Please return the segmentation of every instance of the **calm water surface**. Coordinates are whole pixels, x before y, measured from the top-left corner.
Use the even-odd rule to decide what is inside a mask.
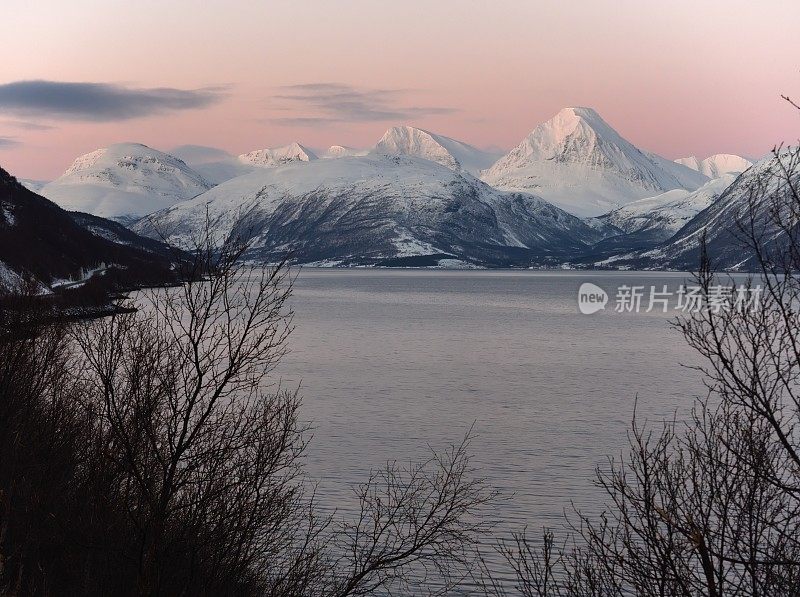
[[[638,417],[653,420],[685,415],[693,399],[702,389],[698,374],[679,365],[692,363],[694,357],[668,322],[676,313],[624,314],[612,312],[618,285],[669,285],[673,291],[685,280],[685,274],[663,273],[329,270],[304,269],[299,275],[293,299],[296,329],[291,340],[292,351],[279,371],[285,384],[302,384],[305,415],[316,427],[308,454],[308,472],[320,482],[318,496],[322,505],[346,515],[354,506],[351,487],[388,459],[408,461],[425,457],[428,445],[439,448],[459,440],[474,422],[473,461],[490,483],[510,498],[494,508],[500,534],[527,526],[558,525],[571,502],[590,510],[598,509],[601,495],[592,483],[594,468],[625,449],[627,431],[638,395]],[[609,310],[586,316],[577,311],[577,288],[586,280],[600,285],[611,295]]]

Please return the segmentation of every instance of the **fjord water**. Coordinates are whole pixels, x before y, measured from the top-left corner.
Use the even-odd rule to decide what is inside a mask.
[[[688,278],[684,273],[367,270],[304,269],[299,273],[292,301],[296,313],[290,353],[278,371],[284,385],[300,384],[304,400],[303,416],[315,426],[306,464],[310,476],[320,481],[317,496],[324,509],[335,508],[345,517],[355,506],[351,487],[389,459],[407,462],[426,457],[428,450],[459,441],[474,423],[472,451],[477,472],[507,497],[491,511],[501,536],[512,530],[560,525],[570,504],[596,512],[603,496],[593,484],[594,468],[626,449],[626,436],[638,397],[637,420],[657,421],[686,417],[694,397],[704,391],[697,372],[680,366],[698,361],[669,323],[678,312],[635,313],[614,313],[614,298],[620,285],[667,286],[673,291]],[[587,316],[578,313],[577,292],[583,282],[592,282],[609,292],[607,309]]]

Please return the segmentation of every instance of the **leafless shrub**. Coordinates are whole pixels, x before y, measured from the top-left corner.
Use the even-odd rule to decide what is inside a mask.
[[[275,385],[271,373],[286,352],[293,317],[288,302],[294,280],[284,262],[268,268],[250,268],[243,260],[247,247],[230,238],[219,246],[207,231],[188,260],[181,254],[183,285],[140,292],[135,309],[92,321],[62,323],[24,307],[18,311],[26,323],[25,332],[0,334],[0,564],[2,594],[65,594],[345,596],[414,589],[434,593],[452,588],[471,571],[478,536],[489,528],[478,516],[492,494],[469,466],[468,440],[420,464],[403,468],[392,462],[356,489],[361,513],[351,522],[317,515],[312,485],[302,469],[307,427],[300,419],[298,392]],[[22,326],[9,318],[1,329],[19,332]]]

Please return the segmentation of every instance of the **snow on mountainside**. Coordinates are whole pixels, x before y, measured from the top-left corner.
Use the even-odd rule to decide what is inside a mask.
[[[481,175],[482,180],[500,189],[531,192],[574,214],[582,216],[596,216],[633,201],[674,189],[695,190],[708,180],[706,176],[682,165],[637,148],[622,137],[592,109],[575,107],[563,109],[552,119],[540,125],[515,148]]]
[[[166,246],[154,240],[140,237],[118,224],[98,217],[69,213],[47,199],[29,190],[0,167],[0,267],[0,288],[14,285],[25,277],[31,277],[43,292],[58,286],[63,288],[65,280],[87,280],[91,272],[97,273],[91,284],[111,288],[131,288],[141,284],[157,284],[175,281],[175,276]],[[115,239],[95,231],[101,229],[119,231]]]
[[[212,185],[181,160],[170,155],[140,144],[124,143],[109,146],[78,157],[62,176],[42,187],[40,193],[68,211],[79,211],[122,221],[131,221],[154,211],[162,209],[182,200],[189,199],[209,189]]]
[[[744,249],[739,228],[739,222],[755,222],[754,226],[770,244],[779,244],[786,231],[777,228],[773,220],[774,198],[788,192],[785,177],[776,173],[779,169],[774,156],[759,161],[737,178],[714,204],[699,214],[665,245],[643,256],[658,266],[665,264],[671,267],[696,265],[699,253],[702,236],[706,234],[709,253],[718,267],[747,270],[753,256]],[[796,170],[791,180],[794,185],[800,184],[800,178]],[[782,213],[786,221],[796,221],[795,215]],[[793,203],[780,200],[778,205],[787,206]],[[753,211],[751,205],[753,191],[756,195]],[[788,162],[791,158],[786,155],[782,159]]]
[[[420,129],[408,126],[396,126],[389,128],[372,150],[376,153],[387,155],[409,155],[433,161],[454,170],[463,170],[476,176],[484,169],[488,167],[496,160],[498,156],[478,149],[465,143]]]
[[[240,155],[238,158],[243,163],[261,167],[276,167],[291,162],[307,162],[319,159],[315,153],[296,142],[294,142],[288,145],[274,148],[269,148],[257,150]]]
[[[531,195],[497,191],[473,177],[449,169],[434,162],[413,157],[374,155],[317,161],[259,170],[225,183],[192,200],[172,206],[137,223],[134,229],[146,235],[164,234],[183,246],[204,226],[207,208],[215,236],[243,235],[252,240],[251,259],[269,261],[281,258],[291,250],[295,261],[345,264],[434,265],[440,260],[455,259],[478,265],[528,264],[533,260],[559,259],[594,242],[599,234],[579,219]]]
[[[715,154],[701,161],[694,156],[684,158],[676,159],[675,162],[702,173],[712,179],[717,178],[725,174],[740,174],[752,166],[752,162],[740,156],[729,154]]]
[[[339,145],[331,145],[322,155],[318,156],[325,159],[332,159],[344,157],[359,156],[363,156],[370,152],[369,150],[353,148],[351,147]]]
[[[663,244],[645,251],[619,254],[605,261],[604,265],[656,269],[697,270],[702,240],[705,234],[709,254],[715,267],[728,270],[751,271],[755,254],[747,246],[743,237],[742,228],[755,230],[769,251],[781,246],[786,237],[786,230],[776,225],[774,218],[776,206],[780,206],[781,217],[790,225],[797,220],[790,211],[794,200],[790,198],[791,190],[774,157],[759,161],[735,179],[709,207],[702,211]],[[788,152],[780,158],[785,164],[798,161],[797,155],[792,156]],[[800,175],[792,165],[792,185],[800,185]]]
[[[665,240],[674,234],[699,213],[713,203],[733,182],[737,176],[733,174],[725,174],[710,181],[695,191],[676,189],[651,197],[635,201],[597,218],[616,227],[628,234],[646,234],[654,240]]]

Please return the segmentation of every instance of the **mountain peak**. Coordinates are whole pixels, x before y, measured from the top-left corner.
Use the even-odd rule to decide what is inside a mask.
[[[416,156],[436,162],[453,170],[461,170],[461,165],[457,158],[445,147],[446,141],[441,137],[427,131],[406,125],[391,126],[376,145],[375,150],[378,154],[395,155],[399,154]]]
[[[389,127],[376,145],[376,149],[381,149],[390,150],[396,148],[407,148],[413,144],[438,144],[437,135],[428,131],[408,125],[397,125]]]
[[[240,161],[257,166],[264,167],[276,167],[290,162],[301,161],[306,162],[319,159],[314,152],[297,142],[293,142],[287,145],[279,147],[261,149],[242,154],[238,158]]]
[[[117,218],[124,220],[133,219],[181,200],[194,197],[212,186],[197,172],[188,166],[181,159],[139,143],[119,143],[95,150],[76,158],[62,176],[42,187],[41,194],[67,210],[84,212],[104,217]]]
[[[332,145],[319,157],[330,158],[336,158],[347,157],[362,156],[367,154],[369,150],[360,149],[342,145]]]
[[[743,172],[753,165],[751,161],[737,155],[729,154],[715,154],[703,160],[699,160],[694,156],[676,159],[675,162],[702,173],[712,179],[717,178],[726,174],[739,174]]]
[[[589,107],[574,106],[570,107],[566,107],[561,109],[554,118],[580,118],[591,121],[592,120],[596,120],[603,121],[599,114],[595,109]]]
[[[456,171],[466,171],[477,176],[479,172],[493,163],[497,156],[478,149],[466,143],[422,129],[406,125],[391,126],[374,147],[373,152],[385,155],[406,155],[426,159],[440,164]]]
[[[536,127],[519,145],[482,174],[482,179],[502,189],[533,192],[573,213],[584,216],[597,215],[631,201],[677,188],[694,190],[707,180],[705,176],[683,166],[639,149],[625,139],[592,108],[582,107],[567,107]]]
[[[570,159],[580,159],[594,153],[598,143],[604,142],[618,146],[627,151],[638,152],[636,148],[620,136],[594,109],[585,107],[568,107],[562,109],[552,118],[536,127],[528,136],[521,146],[524,157],[536,159],[569,159],[566,154],[573,154]]]
[[[77,157],[67,169],[62,176],[66,176],[90,169],[98,164],[126,158],[131,159],[138,159],[147,158],[167,162],[173,162],[186,165],[181,159],[152,148],[144,144],[132,142],[124,142],[110,145],[106,147],[97,149]]]

